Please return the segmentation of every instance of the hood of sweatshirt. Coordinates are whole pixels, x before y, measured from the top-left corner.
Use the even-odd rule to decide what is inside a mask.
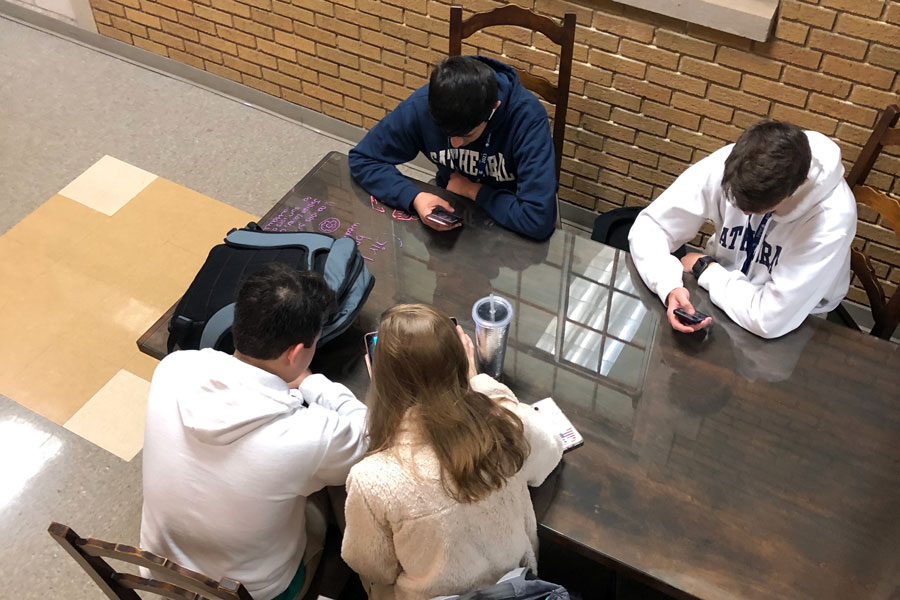
[[[472,56],[477,60],[484,63],[494,70],[498,85],[498,100],[502,103],[485,129],[485,133],[505,127],[510,114],[506,109],[517,105],[520,100],[518,96],[524,89],[519,83],[518,74],[514,68],[496,60],[481,56]]]
[[[812,131],[806,131],[811,150],[811,160],[810,169],[806,180],[795,192],[791,197],[797,203],[784,214],[773,214],[773,221],[788,223],[796,220],[801,217],[832,194],[835,188],[843,182],[844,168],[841,159],[841,152],[839,146],[822,134]]]
[[[176,401],[183,426],[197,440],[210,445],[227,445],[243,437],[275,419],[293,412],[303,406],[301,395],[293,395],[286,382],[278,376],[246,363],[228,354],[210,349],[200,350],[209,367],[193,373],[195,380],[185,382],[183,394],[179,394]]]

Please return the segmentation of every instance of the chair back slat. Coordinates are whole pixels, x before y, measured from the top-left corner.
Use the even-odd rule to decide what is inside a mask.
[[[558,182],[560,176],[567,115],[575,35],[576,17],[574,13],[566,13],[561,23],[557,23],[551,18],[539,15],[515,5],[511,4],[483,13],[477,13],[464,20],[462,6],[452,6],[450,14],[449,46],[448,51],[450,56],[459,56],[462,51],[462,40],[487,27],[498,26],[519,26],[541,33],[560,46],[560,55],[557,85],[552,84],[545,78],[517,69],[520,80],[525,87],[538,95],[546,101],[555,105],[552,134],[555,154],[555,171]],[[557,226],[559,226],[559,209],[557,201]]]
[[[894,233],[900,238],[900,201],[879,190],[863,185],[883,148],[887,146],[900,146],[900,129],[895,128],[900,118],[900,105],[890,105],[883,112],[846,179],[853,192],[856,201],[875,210],[882,218],[882,222],[893,229]],[[870,335],[889,340],[900,322],[900,286],[889,299],[869,258],[860,250],[853,248],[851,252],[851,269],[865,291],[868,299],[874,322]]]
[[[462,23],[461,37],[465,39],[483,28],[495,26],[518,26],[540,32],[557,44],[562,45],[565,41],[564,27],[547,17],[539,15],[515,5],[511,4],[483,13],[476,13]]]
[[[189,591],[170,583],[157,580],[152,580],[131,574],[119,573],[115,579],[121,586],[131,590],[148,592],[164,598],[175,600],[203,600],[203,595]]]
[[[853,188],[864,183],[883,147],[893,145],[900,145],[900,131],[893,129],[900,118],[900,106],[894,104],[887,107],[873,129],[872,133],[863,148],[853,167],[846,178],[848,185]]]
[[[858,186],[852,190],[857,202],[865,205],[871,208],[880,214],[884,222],[898,235],[900,235],[900,202],[895,198],[889,196],[885,193],[868,186]]]
[[[520,80],[525,87],[538,95],[549,103],[556,104],[559,92],[558,88],[545,78],[516,68]]]
[[[68,526],[53,522],[47,531],[76,561],[111,600],[142,600],[135,590],[145,591],[174,600],[198,600],[202,598],[217,600],[253,600],[244,586],[232,579],[227,578],[217,581],[165,558],[134,546],[113,543],[93,538],[82,539]],[[154,579],[116,571],[104,558],[108,558],[145,568],[160,579]]]

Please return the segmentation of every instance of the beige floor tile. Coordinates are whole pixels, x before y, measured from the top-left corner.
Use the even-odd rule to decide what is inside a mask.
[[[65,428],[112,453],[126,461],[130,461],[142,449],[147,398],[149,391],[148,381],[126,370],[120,370],[64,424]]]
[[[107,215],[113,215],[158,176],[108,155],[103,157],[60,191],[61,195],[76,201]]]
[[[119,370],[124,368],[149,380],[157,361],[139,354],[135,342],[185,291],[213,245],[220,243],[229,228],[246,224],[253,216],[157,177],[110,217],[59,195],[45,203],[0,239],[0,392],[55,422],[64,423]],[[92,177],[98,178],[110,165],[96,167]],[[65,238],[69,229],[77,232],[77,243]]]
[[[152,376],[159,363],[158,360],[143,353],[137,350],[135,345],[135,349],[130,358],[124,364],[124,369],[148,381],[152,381]]]

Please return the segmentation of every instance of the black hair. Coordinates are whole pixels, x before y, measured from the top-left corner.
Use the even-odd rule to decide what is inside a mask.
[[[335,295],[321,276],[314,272],[300,272],[286,264],[274,262],[265,266],[248,278],[239,291],[235,309],[232,333],[236,350],[247,356],[262,360],[270,360],[278,357],[291,346],[301,343],[310,348],[336,306]]]
[[[429,111],[437,126],[445,136],[464,136],[480,124],[488,120],[498,98],[498,83],[493,69],[486,64],[472,57],[453,56],[444,60],[433,69],[430,79],[428,97]]]
[[[740,210],[752,213],[767,212],[795,192],[807,177],[811,162],[811,151],[808,139],[803,130],[790,123],[764,120],[752,126],[741,134],[725,163],[722,185],[724,192]]]

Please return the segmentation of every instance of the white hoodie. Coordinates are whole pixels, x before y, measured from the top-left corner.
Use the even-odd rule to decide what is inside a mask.
[[[305,514],[306,497],[328,485],[343,485],[351,467],[365,454],[364,432],[367,409],[347,388],[320,375],[308,376],[298,390],[290,390],[283,379],[221,352],[208,349],[199,351],[179,351],[164,358],[154,373],[148,403],[143,458],[143,507],[140,546],[215,579],[227,576],[243,583],[255,600],[269,600],[287,588],[299,565],[306,545]]]
[[[742,327],[764,338],[775,338],[794,330],[811,313],[824,313],[836,307],[845,295],[850,283],[850,247],[856,231],[856,202],[844,179],[839,146],[820,133],[807,131],[813,157],[808,177],[787,203],[794,207],[785,214],[772,214],[764,230],[747,275],[740,272],[747,255],[743,240],[749,217],[727,201],[722,189],[724,164],[734,145],[728,145],[688,168],[668,189],[639,214],[629,234],[630,251],[637,269],[645,283],[665,302],[670,290],[683,286],[681,262],[669,253],[693,238],[707,219],[714,221],[716,233],[707,243],[706,252],[720,263],[712,263],[699,278],[698,284],[709,291],[711,300]],[[752,215],[751,226],[755,231],[763,215]]]

